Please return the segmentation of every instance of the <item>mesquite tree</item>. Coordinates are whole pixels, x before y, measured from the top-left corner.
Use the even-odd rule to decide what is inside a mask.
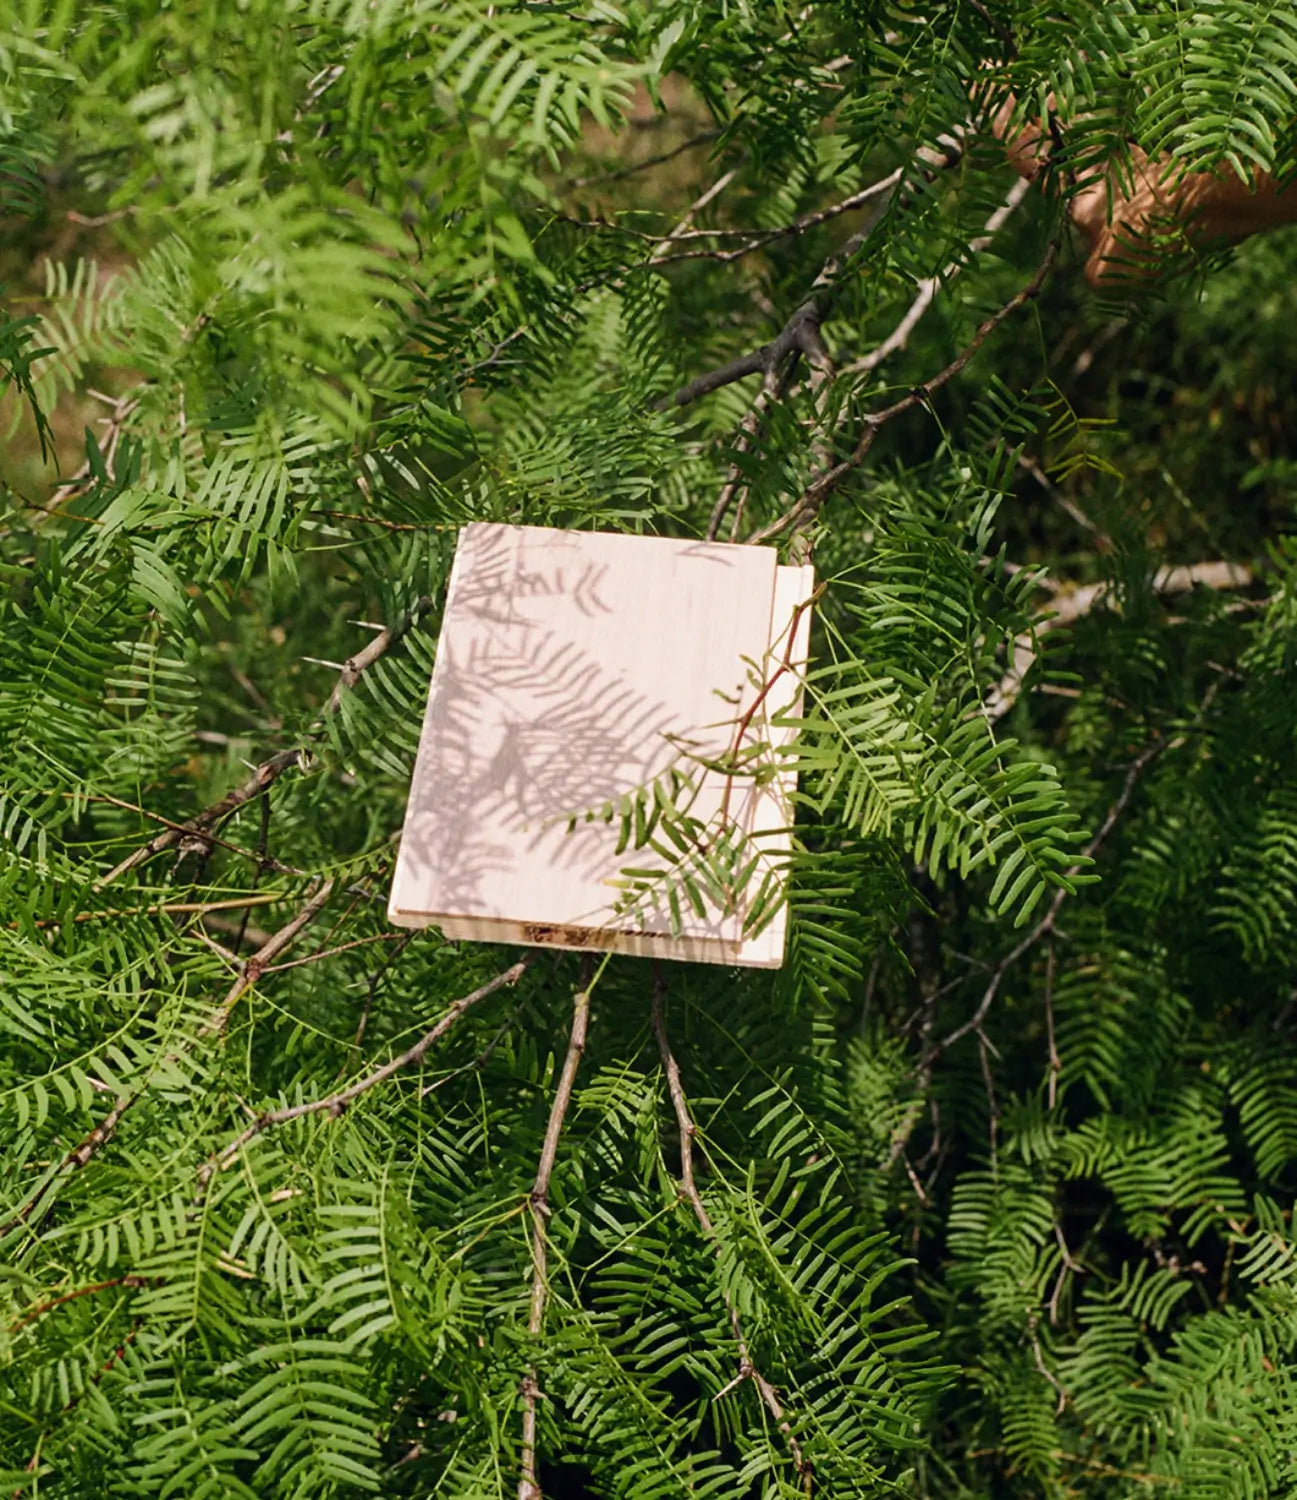
[[[1262,0],[1028,1],[536,0],[13,0],[0,14],[0,369],[7,427],[0,534],[0,1481],[16,1496],[704,1496],[1284,1494],[1297,1482],[1294,991],[1297,927],[1297,553],[1289,537],[1295,245],[1279,236],[1224,246],[1283,213],[1297,154],[1297,21]],[[823,582],[806,676],[786,967],[774,973],[455,944],[389,926],[384,904],[458,527],[473,519],[725,539],[812,559]]]

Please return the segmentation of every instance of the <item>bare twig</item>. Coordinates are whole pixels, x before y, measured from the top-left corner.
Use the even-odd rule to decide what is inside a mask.
[[[267,892],[206,902],[170,902],[154,903],[144,906],[89,910],[76,913],[72,920],[79,923],[97,920],[137,916],[194,914],[206,917],[207,913],[271,904],[283,900],[279,893]],[[31,924],[40,929],[62,926],[63,918],[40,918]],[[5,924],[9,928],[16,928],[23,924],[16,921]]]
[[[1057,1104],[1057,1085],[1062,1066],[1057,1046],[1053,1001],[1055,974],[1055,946],[1052,939],[1047,946],[1044,1000],[1047,1033],[1049,1073],[1047,1095],[1047,1106],[1051,1112]]]
[[[455,1001],[429,1029],[410,1048],[341,1089],[325,1097],[261,1113],[220,1152],[200,1168],[199,1186],[205,1188],[212,1175],[229,1167],[249,1143],[268,1129],[316,1113],[326,1113],[334,1117],[341,1115],[354,1100],[402,1070],[419,1066],[429,1051],[460,1019],[466,1012],[501,989],[516,984],[533,960],[530,954],[467,995]]]
[[[69,1174],[84,1167],[113,1136],[123,1117],[148,1091],[147,1080],[132,1093],[121,1095],[102,1121],[86,1134],[79,1143],[66,1154],[58,1166],[16,1212],[0,1226],[0,1239],[27,1221],[44,1202],[52,1189]],[[208,1021],[197,1033],[197,1038],[222,1034],[232,1007],[266,968],[269,961],[289,945],[330,897],[334,881],[326,879],[290,922],[273,935],[246,961],[234,985]],[[168,1055],[167,1061],[173,1062],[194,1043],[192,1039]],[[200,912],[203,906],[176,903]],[[280,899],[267,894],[263,899]]]
[[[1016,58],[1018,54],[1017,44],[1011,31],[990,9],[984,0],[967,0],[970,6],[984,21],[1005,46],[1007,56],[1011,59]]]
[[[396,946],[388,955],[382,964],[369,976],[366,988],[366,994],[351,1047],[358,1051],[363,1041],[375,1000],[378,983],[416,935],[411,929],[402,935]]]
[[[268,847],[271,810],[271,804],[268,790],[263,788],[259,798],[260,814],[258,839],[255,856],[256,860],[252,884],[255,889],[269,864]],[[242,919],[243,925],[236,937],[235,950],[242,946],[244,934],[250,913],[246,908]]]
[[[26,1222],[44,1201],[52,1188],[68,1174],[85,1166],[94,1154],[111,1138],[124,1115],[139,1099],[145,1090],[141,1089],[134,1093],[122,1095],[101,1122],[64,1156],[57,1168],[10,1218],[0,1225],[0,1239]]]
[[[209,915],[203,914],[202,919],[204,927],[209,928],[226,936],[237,937],[242,944],[255,950],[269,941],[271,934],[262,928],[249,924],[245,927],[240,919],[229,918],[219,915]]]
[[[721,263],[731,263],[781,240],[797,237],[834,218],[864,206],[883,194],[891,194],[903,176],[900,168],[886,177],[834,204],[812,211],[785,225],[768,230],[695,230],[671,236],[676,242],[705,238],[722,238],[749,235],[744,243],[732,249],[709,248],[663,254],[655,253],[649,263],[659,265],[697,259],[706,259]]]
[[[679,1133],[681,1166],[679,1188],[692,1210],[701,1231],[713,1249],[719,1253],[719,1242],[715,1228],[696,1183],[693,1158],[693,1145],[697,1130],[684,1089],[678,1062],[671,1048],[664,1017],[664,986],[660,978],[655,982],[652,1004],[652,1023]],[[717,1401],[749,1378],[787,1443],[800,1481],[806,1495],[811,1493],[812,1468],[792,1430],[777,1391],[754,1363],[738,1310],[726,1294],[726,1306],[739,1357],[739,1369],[735,1379],[716,1396]]]
[[[547,1223],[550,1214],[549,1187],[557,1152],[579,1065],[585,1048],[588,1029],[591,982],[587,980],[574,996],[572,1019],[566,1055],[551,1106],[535,1180],[529,1196],[532,1230],[531,1251],[532,1263],[528,1334],[533,1344],[541,1337],[549,1289]],[[524,1376],[521,1385],[523,1416],[518,1500],[543,1500],[536,1469],[536,1443],[539,1391],[534,1364]]]
[[[818,210],[790,227],[797,234],[832,215],[876,201],[876,208],[866,221],[823,266],[812,287],[811,294],[795,310],[777,336],[761,348],[735,357],[716,369],[699,376],[655,404],[659,409],[684,406],[749,375],[777,370],[792,356],[805,355],[816,365],[827,357],[818,333],[839,292],[841,271],[859,250],[897,193],[903,189],[906,171],[901,167],[829,210]],[[962,148],[957,137],[942,137],[941,150],[921,146],[914,155],[929,177],[959,160]],[[721,253],[722,257],[735,258],[741,251]]]
[[[695,199],[677,225],[657,244],[648,261],[649,266],[662,263],[670,246],[686,235],[695,216],[719,197],[736,177],[738,169],[733,168],[724,173]]]
[[[168,827],[119,863],[98,882],[100,888],[166,849],[191,839],[204,844],[207,831],[253,798],[259,796],[285,771],[304,762],[310,748],[322,738],[328,722],[336,712],[345,693],[354,687],[361,675],[399,641],[432,606],[432,597],[425,595],[416,602],[398,624],[378,634],[359,652],[344,663],[329,698],[300,745],[280,751],[260,763],[246,781],[180,827]]]
[[[741,357],[678,390],[671,399],[677,406],[758,370],[764,373],[761,388],[741,422],[735,447],[736,457],[714,507],[705,536],[714,540],[728,511],[737,499],[730,539],[737,539],[744,498],[744,471],[737,457],[751,451],[770,406],[789,392],[799,360],[804,357],[811,367],[813,391],[832,375],[832,362],[820,331],[840,293],[842,268],[855,256],[875,226],[904,178],[901,168],[853,199],[853,206],[886,194],[876,211],[821,268],[808,295],[789,318],[776,338],[753,354]]]
[[[839,274],[843,265],[856,254],[902,181],[904,170],[898,169],[869,189],[871,198],[886,195],[878,212],[870,216],[868,223],[854,233],[820,271],[810,294],[792,314],[776,337],[758,349],[736,357],[718,368],[699,376],[655,404],[660,408],[685,406],[714,391],[754,373],[776,370],[793,354],[819,355],[819,347],[809,348],[810,329],[816,332],[836,299]]]
[[[808,597],[797,604],[784,631],[787,643],[782,657],[769,677],[764,680],[752,701],[737,721],[729,752],[729,760],[736,763],[742,750],[743,742],[758,711],[782,678],[793,670],[793,660],[798,641],[798,629],[802,616],[816,605],[827,589],[827,582],[821,582]],[[730,804],[730,792],[735,777],[731,776],[726,779],[720,812],[721,823],[727,822]]]
[[[408,941],[408,934],[388,932],[375,934],[350,940],[340,944],[324,947],[302,957],[264,966],[262,973],[280,972],[293,968],[307,966],[345,952],[376,943]]]
[[[127,810],[176,833],[178,842],[191,835],[187,825],[167,818],[136,803],[105,793],[85,793],[79,791],[66,796],[80,795],[88,802],[100,802]],[[253,851],[220,836],[208,829],[203,836],[204,843],[218,846],[249,860],[260,867],[280,873],[301,876],[307,873],[299,868],[269,856],[264,850]],[[202,738],[205,732],[200,731],[195,737]]]
[[[1111,538],[1063,491],[1050,479],[1037,461],[1025,454],[1019,454],[1017,461],[1020,468],[1031,476],[1045,491],[1077,524],[1094,535],[1098,549],[1103,552],[1111,551],[1113,546]]]
[[[979,1027],[976,1032],[979,1052],[979,1061],[988,1101],[988,1133],[990,1152],[990,1160],[992,1171],[996,1171],[998,1158],[998,1143],[999,1111],[990,1061],[991,1044],[984,1031]]]
[[[1060,886],[1055,892],[1045,913],[1032,929],[994,967],[979,1004],[973,1015],[944,1038],[933,1043],[927,1061],[931,1060],[968,1034],[980,1030],[1006,973],[1022,957],[1055,930],[1058,914],[1069,893],[1065,886]],[[1144,749],[1129,766],[1121,791],[1109,809],[1099,828],[1083,848],[1083,860],[1072,865],[1066,872],[1068,880],[1080,873],[1088,860],[1097,852],[1129,805],[1139,778],[1148,765],[1160,754],[1178,742],[1158,739]]]
[[[938,1057],[968,1034],[976,1034],[989,1097],[993,1100],[984,1023],[1006,974],[1023,956],[1056,931],[1057,918],[1069,891],[1062,885],[1055,892],[1046,911],[1038,922],[992,969],[975,1013],[944,1037],[926,1042],[915,1071],[922,1087],[926,1088]],[[1184,734],[1170,740],[1158,739],[1144,749],[1129,766],[1121,789],[1097,831],[1085,845],[1081,859],[1066,870],[1067,879],[1075,877],[1106,840],[1129,805],[1139,778],[1150,763],[1159,755],[1184,743]],[[913,1107],[895,1130],[885,1165],[889,1171],[901,1158],[922,1111]],[[1199,717],[1206,713],[1219,682],[1210,687],[1199,710]],[[994,1130],[994,1105],[992,1101],[992,1121]]]
[[[767,407],[782,393],[785,377],[780,377],[772,366],[765,370],[761,389],[741,421],[734,446],[735,458],[719,493],[705,533],[706,540],[711,541],[715,539],[726,515],[743,485],[744,471],[738,457],[749,452],[762,424]]]

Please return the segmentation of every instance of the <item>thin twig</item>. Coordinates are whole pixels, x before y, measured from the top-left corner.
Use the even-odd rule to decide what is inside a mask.
[[[980,1029],[1008,970],[1038,943],[1055,930],[1058,914],[1069,893],[1065,885],[1056,890],[1045,913],[1032,929],[994,967],[979,1004],[973,1015],[944,1038],[932,1043],[928,1062],[965,1036]],[[1129,766],[1120,793],[1111,806],[1099,828],[1084,847],[1082,859],[1067,869],[1066,878],[1070,879],[1080,873],[1110,834],[1132,799],[1137,781],[1151,761],[1176,742],[1158,739],[1144,749]]]
[[[1047,1107],[1052,1112],[1056,1106],[1058,1081],[1062,1066],[1057,1046],[1053,1003],[1056,959],[1055,945],[1051,938],[1047,945],[1044,996],[1048,1051],[1048,1064]]]
[[[460,1019],[466,1012],[501,989],[516,984],[533,960],[530,954],[467,995],[455,1001],[429,1029],[408,1049],[345,1087],[325,1097],[261,1113],[217,1155],[203,1165],[198,1175],[199,1186],[204,1189],[214,1173],[227,1169],[251,1141],[268,1129],[316,1113],[326,1113],[334,1117],[340,1116],[354,1100],[402,1070],[419,1066],[428,1052]]]
[[[9,1334],[14,1334],[56,1308],[72,1301],[118,1287],[135,1288],[149,1284],[150,1278],[136,1274],[126,1274],[78,1288],[47,1300],[32,1307],[20,1318],[10,1325]]]
[[[694,217],[718,198],[736,177],[738,168],[733,168],[724,173],[695,199],[676,226],[660,240],[648,260],[649,265],[662,264],[667,248],[687,234]]]
[[[1041,919],[992,969],[977,1008],[969,1018],[944,1037],[925,1042],[916,1071],[922,1089],[926,1090],[937,1058],[968,1034],[977,1034],[980,1049],[990,1045],[982,1028],[1007,971],[1041,941],[1055,933],[1058,915],[1070,891],[1060,885]],[[1066,879],[1076,876],[1109,836],[1132,799],[1138,779],[1155,757],[1184,743],[1184,735],[1169,740],[1159,739],[1150,744],[1129,766],[1120,792],[1111,806],[1099,828],[1084,847],[1081,859],[1067,870]],[[890,1171],[901,1158],[922,1110],[911,1108],[894,1133],[884,1170]],[[1205,713],[1220,682],[1213,684],[1199,709],[1199,718]],[[989,1093],[990,1089],[989,1066],[984,1049],[980,1055]]]
[[[279,752],[260,763],[246,781],[180,827],[168,827],[119,863],[97,883],[102,887],[162,851],[189,838],[203,843],[208,829],[263,792],[290,767],[304,763],[311,747],[323,737],[329,721],[337,711],[344,695],[355,686],[362,674],[408,633],[432,605],[432,597],[425,595],[419,598],[399,623],[377,635],[360,651],[344,663],[328,700],[299,745]]]
[[[363,1041],[375,1000],[378,983],[384,975],[416,935],[413,929],[401,935],[397,945],[378,968],[369,976],[366,989],[366,994],[352,1044],[352,1049],[358,1052]]]
[[[79,1143],[66,1154],[57,1167],[17,1211],[0,1226],[0,1239],[27,1221],[40,1205],[44,1203],[51,1189],[70,1173],[83,1168],[112,1137],[125,1114],[147,1093],[149,1085],[147,1080],[132,1093],[121,1095],[102,1121],[86,1134]],[[235,984],[209,1020],[197,1033],[197,1039],[223,1032],[232,1007],[265,969],[267,962],[288,946],[330,897],[334,881],[326,880],[291,921],[273,935],[246,961]],[[193,1045],[193,1039],[168,1055],[165,1061],[174,1063],[181,1053]],[[263,899],[282,899],[268,895]]]
[[[45,1200],[51,1188],[70,1172],[84,1167],[94,1154],[111,1138],[124,1115],[142,1096],[145,1090],[141,1089],[132,1094],[122,1095],[101,1122],[90,1131],[76,1146],[66,1153],[56,1169],[12,1216],[0,1226],[0,1239],[4,1238],[9,1232],[25,1223]]]
[[[62,794],[68,798],[79,797],[88,802],[100,802],[126,810],[176,832],[181,840],[190,834],[185,824],[169,819],[138,804],[106,793],[87,793],[79,790]],[[216,845],[271,871],[300,877],[306,874],[304,870],[269,856],[263,852],[257,853],[208,830],[203,837],[205,843]],[[212,732],[198,731],[194,737],[199,739],[210,738]],[[228,744],[230,737],[220,736],[221,740]]]
[[[679,1188],[688,1203],[703,1234],[715,1252],[720,1253],[718,1236],[696,1182],[693,1158],[693,1145],[697,1130],[684,1089],[678,1062],[671,1048],[665,1024],[663,999],[664,985],[659,978],[654,985],[651,1014],[653,1027],[679,1133],[681,1166]],[[720,1399],[748,1379],[752,1380],[763,1402],[788,1444],[800,1482],[806,1494],[811,1492],[812,1468],[792,1430],[777,1391],[754,1363],[737,1307],[722,1289],[739,1357],[738,1375],[715,1398]],[[519,1500],[530,1500],[520,1492]]]
[[[791,375],[791,365],[782,378],[772,365],[765,370],[760,391],[740,422],[733,451],[735,455],[728,474],[720,490],[705,533],[705,540],[714,541],[727,513],[744,484],[745,473],[739,457],[749,452],[761,426],[765,412],[771,403],[781,395],[785,380]]]
[[[811,329],[816,334],[840,291],[840,270],[860,249],[903,179],[903,169],[898,169],[872,186],[869,192],[871,198],[887,194],[883,205],[824,265],[813,284],[811,293],[795,310],[775,338],[756,350],[737,356],[718,368],[699,376],[655,404],[660,408],[681,407],[751,374],[776,370],[793,353],[819,356],[820,349],[810,345]]]
[[[1064,491],[1051,480],[1036,460],[1025,454],[1019,454],[1017,460],[1018,466],[1032,477],[1072,520],[1094,535],[1098,551],[1109,552],[1113,550],[1112,540]]]
[[[533,1346],[540,1339],[549,1292],[547,1222],[550,1215],[549,1188],[557,1152],[579,1065],[586,1045],[590,997],[593,981],[586,981],[574,996],[572,1020],[566,1054],[551,1106],[536,1175],[529,1197],[532,1229],[531,1248],[532,1262],[528,1334]],[[524,1376],[520,1386],[523,1412],[518,1500],[544,1500],[537,1480],[536,1445],[539,1391],[534,1363]]]
[[[1017,44],[1012,32],[990,9],[984,0],[967,0],[970,6],[986,23],[1004,45],[1009,59],[1015,59],[1018,54]]]
[[[268,846],[271,811],[269,791],[263,788],[259,798],[260,810],[259,830],[256,851],[256,866],[253,873],[252,887],[255,890],[269,863]],[[236,950],[242,946],[245,931],[251,910],[246,908],[242,920],[243,925],[236,936],[235,946]]]
[[[280,972],[293,968],[307,966],[351,950],[376,943],[408,941],[408,935],[400,933],[379,933],[351,940],[344,943],[322,948],[308,955],[280,963],[264,965],[262,973]]]
[[[209,1020],[200,1031],[199,1036],[223,1033],[233,1009],[241,997],[251,988],[276,957],[287,948],[330,898],[334,888],[334,880],[326,879],[291,920],[276,932],[243,963],[241,972],[232,987]]]
[[[78,923],[97,920],[150,915],[196,914],[202,916],[212,912],[272,904],[283,900],[282,893],[266,892],[246,896],[206,902],[169,902],[155,903],[145,906],[90,910],[76,913],[71,920]],[[39,929],[63,926],[64,918],[41,918],[31,924]],[[23,923],[15,921],[6,924],[7,929],[21,927]]]
[[[677,241],[708,237],[720,238],[747,233],[749,237],[744,244],[729,250],[716,248],[677,252],[667,255],[655,254],[649,263],[660,265],[705,258],[719,263],[731,263],[783,239],[796,237],[843,214],[854,211],[895,188],[903,175],[900,168],[893,173],[838,202],[808,213],[786,225],[765,231],[695,230],[672,237]]]
[[[242,944],[255,950],[268,941],[271,935],[265,929],[249,924],[244,928],[241,920],[215,915],[203,914],[202,919],[203,926],[230,937],[238,937],[242,928],[241,940]]]
[[[854,208],[881,199],[865,224],[855,231],[825,264],[813,284],[810,295],[797,307],[775,339],[760,348],[737,356],[717,368],[699,376],[655,403],[657,409],[684,406],[751,374],[777,369],[791,356],[805,354],[814,365],[827,356],[818,333],[841,289],[841,271],[854,258],[892,201],[904,188],[906,169],[899,168],[842,203]],[[939,171],[954,165],[961,158],[962,146],[958,136],[942,137],[938,148],[919,147],[914,158],[923,165],[923,175],[930,180]],[[810,214],[799,222],[804,229],[823,220]],[[732,257],[739,252],[721,252]],[[831,211],[819,210],[821,216]]]
[[[810,595],[795,606],[785,631],[787,643],[782,657],[773,673],[765,680],[747,708],[737,721],[729,753],[731,763],[737,764],[745,738],[757,713],[784,675],[792,671],[794,666],[793,659],[798,643],[798,629],[802,616],[816,605],[828,587],[827,582],[821,582]],[[734,779],[732,775],[727,777],[720,810],[720,819],[723,825],[728,822],[731,789]]]
[[[573,190],[608,182],[617,181],[672,160],[687,151],[718,138],[722,132],[719,126],[702,132],[667,151],[634,164],[609,172],[573,180],[569,185]]]

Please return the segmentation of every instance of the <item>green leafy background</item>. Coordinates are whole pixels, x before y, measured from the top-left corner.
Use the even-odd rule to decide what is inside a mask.
[[[0,483],[0,1481],[16,1496],[515,1495],[527,1374],[536,1371],[540,1484],[548,1496],[1282,1496],[1297,1486],[1294,989],[1297,931],[1297,583],[1292,341],[1297,244],[1284,232],[1197,259],[1139,290],[1088,291],[1063,204],[1088,169],[1126,172],[1131,141],[1195,170],[1297,172],[1297,19],[1282,2],[629,0],[625,2],[9,0],[0,6]],[[880,425],[866,459],[774,543],[825,578],[806,685],[787,965],[773,974],[612,959],[593,986],[591,1030],[551,1184],[544,1332],[528,1335],[537,1167],[582,963],[551,953],[467,1014],[428,1055],[337,1109],[261,1121],[363,1080],[519,955],[390,929],[384,906],[457,528],[472,519],[699,537],[726,482],[738,540],[778,522],[879,413],[940,375],[1032,279],[1055,243],[1058,264],[967,364]],[[795,358],[754,420],[759,373],[676,405],[685,383],[773,340],[813,294],[833,369]],[[1022,119],[1051,106],[1063,145],[1047,178],[974,247],[1016,181],[987,123],[1012,91]],[[681,1138],[650,1021],[656,987],[697,1130],[691,1147],[710,1236],[680,1192]],[[263,789],[109,879],[110,872],[274,764]],[[897,349],[873,359],[931,277],[930,307]],[[361,672],[344,670],[384,626],[391,645]],[[294,943],[245,968],[304,909]],[[834,208],[899,169],[897,190]]]

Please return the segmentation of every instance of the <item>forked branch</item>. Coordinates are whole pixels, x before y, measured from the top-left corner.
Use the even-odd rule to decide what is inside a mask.
[[[276,932],[242,964],[239,976],[200,1034],[206,1035],[223,1033],[235,1005],[282,952],[286,950],[331,897],[335,883],[329,879],[324,881],[292,919]]]
[[[862,433],[847,457],[817,475],[796,502],[780,517],[748,538],[749,543],[762,543],[787,531],[801,530],[813,522],[824,502],[846,477],[862,464],[882,428],[897,417],[927,403],[935,393],[962,372],[1000,325],[1039,293],[1059,253],[1061,240],[1056,236],[1051,241],[1033,276],[1017,293],[979,325],[970,341],[946,367],[887,407],[864,417]]]
[[[164,1062],[171,1063],[194,1046],[196,1039],[221,1034],[226,1026],[231,1009],[277,955],[286,950],[327,901],[333,891],[333,881],[325,880],[289,922],[269,937],[241,967],[238,979],[199,1032],[166,1055]],[[0,1239],[29,1220],[36,1210],[44,1206],[57,1185],[70,1175],[84,1167],[113,1137],[122,1119],[148,1092],[149,1081],[147,1077],[133,1092],[121,1094],[104,1118],[67,1152],[55,1168],[6,1222],[0,1224]],[[213,904],[180,903],[159,909],[201,913]]]
[[[652,1004],[652,1024],[679,1132],[681,1164],[679,1190],[691,1207],[701,1232],[719,1255],[719,1243],[716,1230],[697,1186],[694,1169],[693,1144],[697,1131],[684,1088],[678,1063],[671,1048],[664,1017],[664,986],[660,980],[655,983]],[[727,1294],[725,1302],[738,1354],[738,1371],[733,1381],[717,1395],[718,1400],[748,1379],[752,1381],[760,1397],[787,1443],[803,1492],[809,1496],[812,1486],[812,1468],[791,1428],[777,1391],[754,1363],[738,1310]],[[531,1500],[520,1492],[519,1500]]]

